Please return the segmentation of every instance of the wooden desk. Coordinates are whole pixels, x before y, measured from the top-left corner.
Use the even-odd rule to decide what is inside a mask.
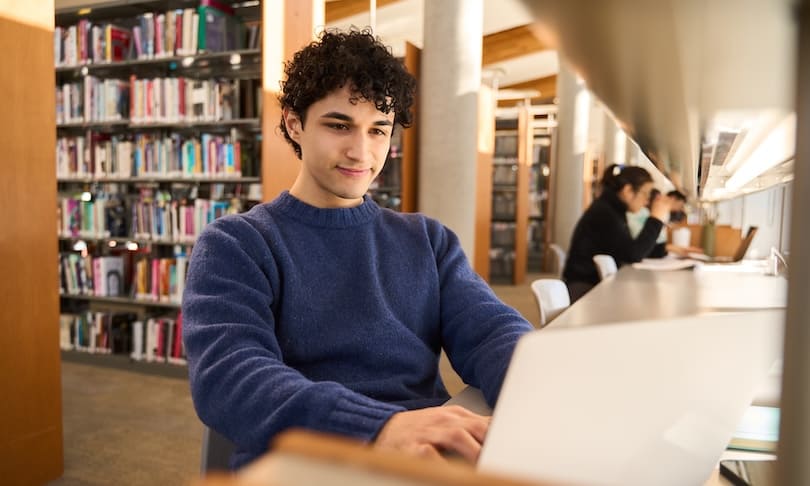
[[[417,457],[396,451],[381,450],[354,440],[299,430],[291,430],[278,435],[268,453],[235,474],[210,474],[200,480],[193,482],[193,486],[305,486],[323,484],[338,486],[375,486],[383,484],[387,486],[551,486],[558,483],[530,482],[478,472],[471,465],[453,460],[441,461]]]

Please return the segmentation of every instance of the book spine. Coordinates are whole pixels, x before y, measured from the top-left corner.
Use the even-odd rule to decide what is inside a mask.
[[[130,355],[131,358],[136,361],[142,361],[144,358],[143,354],[144,344],[144,323],[141,321],[135,321],[132,325],[132,351]]]

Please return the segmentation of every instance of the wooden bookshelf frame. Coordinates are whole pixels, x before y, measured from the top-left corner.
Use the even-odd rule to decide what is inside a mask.
[[[57,262],[56,207],[54,149],[56,142],[53,70],[53,0],[30,0],[26,2],[0,2],[0,49],[3,53],[3,68],[0,72],[0,87],[3,93],[3,108],[0,112],[0,144],[5,159],[0,166],[0,205],[3,209],[3,229],[0,238],[0,258],[7,277],[0,281],[0,321],[3,325],[0,341],[3,351],[0,360],[0,380],[4,399],[0,405],[0,428],[3,438],[0,442],[0,477],[5,484],[44,484],[61,476],[63,471],[63,447],[61,373],[58,344],[58,321],[59,311]]]

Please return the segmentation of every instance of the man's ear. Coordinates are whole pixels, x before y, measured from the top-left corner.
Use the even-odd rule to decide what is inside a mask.
[[[282,112],[286,129],[291,139],[297,142],[300,137],[300,133],[302,129],[302,124],[299,116],[294,112],[288,108],[284,108]]]

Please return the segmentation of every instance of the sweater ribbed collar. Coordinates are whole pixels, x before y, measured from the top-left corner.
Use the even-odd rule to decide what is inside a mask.
[[[296,198],[285,190],[281,195],[269,204],[270,208],[279,211],[287,216],[310,226],[329,228],[345,228],[364,224],[375,218],[380,213],[380,208],[369,195],[365,195],[362,202],[359,206],[348,208],[320,208],[312,206]]]

